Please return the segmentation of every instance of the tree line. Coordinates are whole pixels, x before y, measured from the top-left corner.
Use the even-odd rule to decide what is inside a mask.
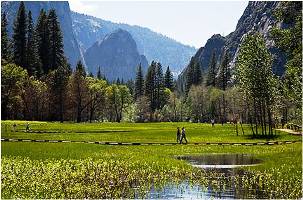
[[[168,66],[164,73],[161,63],[152,61],[145,73],[140,64],[137,68],[135,80],[109,82],[99,69],[96,76],[86,71],[80,60],[73,71],[64,55],[62,34],[55,10],[46,11],[42,10],[35,25],[32,20],[30,11],[26,14],[24,3],[21,2],[14,24],[13,37],[9,38],[6,28],[7,24],[5,13],[2,17],[1,25],[2,69],[2,119],[15,119],[61,121],[117,121],[149,122],[154,121],[177,121],[208,122],[212,119],[223,124],[229,121],[233,122],[248,123],[254,136],[264,136],[273,134],[272,128],[278,123],[286,123],[290,120],[300,125],[301,107],[301,52],[302,48],[301,35],[301,2],[282,2],[280,7],[275,13],[276,18],[286,24],[288,28],[273,27],[270,36],[275,42],[276,47],[285,52],[287,56],[286,73],[281,77],[275,76],[272,71],[272,62],[273,58],[266,46],[264,38],[256,33],[251,33],[243,37],[239,50],[234,69],[230,69],[231,57],[227,49],[223,48],[220,58],[213,52],[206,72],[202,71],[199,63],[191,58],[186,75],[186,83],[185,92],[178,91],[171,71]]]

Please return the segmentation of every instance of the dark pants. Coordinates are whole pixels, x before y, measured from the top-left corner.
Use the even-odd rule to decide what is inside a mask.
[[[179,142],[180,138],[180,134],[177,134],[177,144]]]
[[[180,144],[181,144],[183,139],[185,139],[186,143],[188,142],[186,138],[185,134],[182,134],[180,140]]]

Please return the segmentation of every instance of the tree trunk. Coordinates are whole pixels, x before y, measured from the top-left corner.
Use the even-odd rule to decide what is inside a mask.
[[[226,106],[225,95],[223,92],[223,123],[226,123]]]
[[[256,102],[254,97],[253,101],[254,105],[254,113],[255,123],[256,135],[258,135],[258,124],[257,115]]]
[[[77,123],[80,123],[81,121],[81,120],[82,116],[81,118],[82,112],[81,108],[81,104],[80,101],[77,107]]]
[[[269,127],[269,135],[272,135],[272,120],[270,108],[267,108],[268,113]]]

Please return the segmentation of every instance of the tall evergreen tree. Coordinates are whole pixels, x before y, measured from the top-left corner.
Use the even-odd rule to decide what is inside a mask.
[[[75,73],[78,73],[76,74],[80,77],[86,77],[86,71],[84,66],[80,60],[77,62]]]
[[[227,50],[223,50],[222,59],[222,60],[219,67],[218,83],[217,83],[220,89],[222,89],[224,91],[226,90],[228,82],[229,82],[231,77],[229,65],[230,58],[229,57],[229,52]]]
[[[135,82],[131,79],[132,80],[128,80],[126,83],[126,87],[127,86],[130,92],[130,94],[134,96],[135,94],[134,95],[135,86]],[[144,90],[142,91],[143,93],[142,96],[144,94]]]
[[[2,58],[0,59],[3,59],[7,61],[10,61],[11,57],[10,44],[9,37],[7,31],[7,24],[8,26],[6,15],[5,13],[2,13],[1,20],[1,56]]]
[[[47,17],[46,12],[42,9],[41,8],[37,23],[36,28],[37,40],[38,46],[38,50],[40,59],[42,66],[43,73],[47,73],[49,70],[49,34],[47,22]]]
[[[49,66],[50,70],[53,70],[64,64],[65,56],[64,58],[63,42],[63,38],[59,22],[56,13],[54,9],[50,9],[47,19],[48,21],[47,23],[49,35]]]
[[[211,59],[209,65],[208,69],[208,73],[206,82],[206,86],[211,86],[215,87],[216,85],[216,72],[217,74],[216,67],[216,56],[215,51],[213,51]]]
[[[139,98],[138,97],[142,96],[144,93],[144,80],[141,64],[139,64],[137,71],[135,83],[135,97],[134,95],[135,100]]]
[[[156,66],[156,62],[152,61],[152,62],[148,69],[145,80],[145,94],[148,98],[150,102],[150,108],[153,112],[156,108],[155,97],[155,76]]]
[[[21,0],[20,4],[16,18],[14,22],[13,33],[13,59],[16,64],[24,68],[27,68],[26,63],[26,53],[27,41],[26,37],[27,29],[27,20],[24,2],[22,1]]]
[[[94,76],[92,72],[89,72],[88,77],[90,77],[94,78]]]
[[[116,81],[117,86],[118,85],[121,85],[121,80],[120,82],[119,76]]]
[[[226,90],[231,77],[230,75],[229,60],[230,62],[229,54],[228,50],[223,49],[222,55],[222,59],[219,67],[218,84],[217,82],[218,87],[224,91]],[[223,114],[221,120],[222,124],[226,122],[227,115],[226,110],[226,105],[225,94],[223,91],[222,96]]]
[[[100,66],[99,67],[97,73],[97,79],[101,80],[102,78],[102,76]]]
[[[193,58],[191,58],[191,61],[190,61],[186,75],[186,81],[185,90],[185,94],[187,95],[194,81],[193,79],[194,73],[194,63],[195,63]]]
[[[84,101],[86,101],[87,84],[85,80],[86,80],[86,74],[85,69],[81,61],[78,61],[77,66],[76,64],[76,69],[71,79],[71,88],[72,98],[74,103],[76,114],[76,119],[78,123],[81,122],[82,118],[82,113],[88,104]]]
[[[71,70],[69,65],[68,64],[66,60],[63,65],[61,65],[55,70],[51,73],[50,87],[51,91],[51,108],[52,106],[51,115],[51,119],[53,120],[57,120],[61,122],[63,122],[64,121],[67,108],[66,107],[67,95],[66,95],[68,87],[68,81],[71,74]]]
[[[157,109],[161,109],[165,103],[164,100],[164,80],[162,67],[161,63],[156,63],[155,76],[155,89],[156,107]]]
[[[36,75],[38,78],[42,73],[41,64],[39,55],[38,50],[37,36],[35,31],[33,27],[33,23],[31,11],[29,11],[28,14],[28,26],[27,45],[27,67],[29,75]]]
[[[170,70],[169,66],[168,66],[165,73],[164,82],[165,87],[171,90],[172,92],[174,88],[173,89],[174,85],[173,80],[173,75]]]
[[[193,84],[195,85],[199,85],[201,83],[202,79],[202,74],[200,66],[201,65],[197,62],[194,63],[193,72],[194,72],[193,75]]]

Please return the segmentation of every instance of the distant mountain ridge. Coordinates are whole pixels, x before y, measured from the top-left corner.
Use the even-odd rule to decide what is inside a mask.
[[[170,68],[175,75],[179,74],[189,61],[191,57],[196,51],[196,49],[187,45],[184,45],[176,41],[161,34],[154,32],[150,29],[138,26],[133,26],[126,24],[119,24],[71,11],[67,1],[25,1],[25,6],[27,11],[31,10],[34,22],[36,21],[42,8],[46,10],[55,9],[59,19],[63,35],[64,49],[65,54],[73,69],[79,59],[86,63],[84,56],[85,51],[93,45],[96,41],[100,41],[107,35],[120,28],[129,32],[136,43],[139,54],[145,56],[150,63],[153,60],[160,62],[163,67],[170,66]],[[18,10],[20,1],[3,1],[1,4],[1,13],[5,12],[7,14],[8,22],[8,30],[10,35],[12,35],[13,22]],[[86,65],[86,67],[93,71],[97,70]]]
[[[99,40],[101,40],[108,34],[119,28],[127,31],[131,34],[137,45],[138,50],[140,54],[145,55],[149,63],[153,60],[161,62],[162,66],[168,66],[169,64],[171,70],[173,71],[175,75],[179,74],[189,61],[191,57],[196,51],[196,49],[187,45],[184,45],[172,39],[158,33],[151,31],[150,29],[138,26],[132,26],[127,24],[123,24],[115,23],[101,19],[72,11],[71,15],[73,22],[73,27],[77,40],[84,51],[90,47],[94,43]]]
[[[84,55],[86,62],[89,71],[96,75],[97,71],[100,67],[102,74],[105,74],[106,78],[112,81],[118,78],[126,81],[135,78],[138,65],[140,64],[145,72],[148,65],[148,62],[145,56],[139,54],[136,43],[132,37],[131,34],[126,31],[121,29],[118,29],[113,32],[107,35],[100,41],[95,42],[90,48],[88,48]]]

